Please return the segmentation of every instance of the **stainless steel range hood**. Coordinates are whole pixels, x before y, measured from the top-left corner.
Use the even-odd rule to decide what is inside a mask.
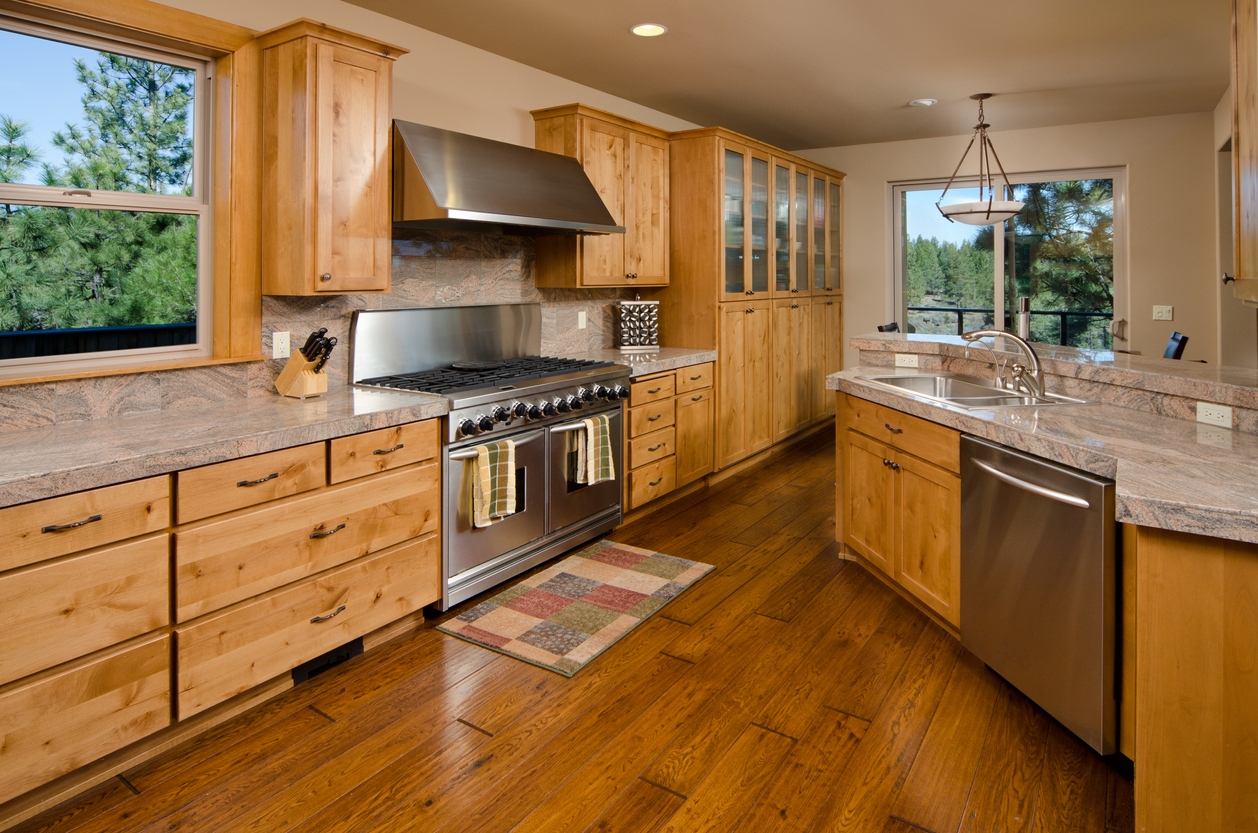
[[[529,235],[556,234],[623,233],[577,160],[561,155],[418,124],[395,120],[393,124],[393,215],[394,227]]]

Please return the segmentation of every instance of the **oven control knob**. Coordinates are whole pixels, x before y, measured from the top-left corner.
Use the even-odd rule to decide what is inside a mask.
[[[568,397],[567,401],[571,409],[575,410],[583,408],[585,404],[580,397],[576,395],[573,395]]]
[[[571,406],[567,400],[560,398],[553,404],[559,413],[567,413],[571,411]]]
[[[527,406],[527,415],[529,419],[539,419],[544,416],[544,412],[543,408],[536,405]]]
[[[510,420],[511,416],[511,412],[505,406],[496,406],[491,412],[491,416],[495,422],[506,422]]]
[[[471,436],[477,433],[476,423],[470,419],[464,419],[459,423],[458,432],[461,436]]]
[[[629,398],[630,393],[627,389],[620,385],[617,385],[609,392],[608,399],[615,399],[624,400]]]
[[[585,402],[593,402],[596,396],[595,391],[591,389],[581,388],[578,393],[581,399]]]
[[[557,411],[555,403],[547,401],[541,408],[541,412],[543,416],[550,417],[556,415]]]
[[[609,393],[608,389],[601,385],[594,385],[592,392],[593,396],[601,399],[605,399],[608,397]]]
[[[481,431],[489,431],[493,429],[494,425],[494,419],[488,416],[478,415],[477,420],[477,425]]]
[[[516,418],[522,419],[529,415],[530,408],[527,404],[520,402],[515,402],[511,407],[511,414]]]

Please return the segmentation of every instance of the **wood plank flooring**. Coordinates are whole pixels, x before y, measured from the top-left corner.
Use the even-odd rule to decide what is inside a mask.
[[[398,833],[402,831],[616,831],[622,833],[722,831],[861,831],[899,833],[1132,831],[1132,786],[1064,729],[857,564],[841,560],[834,538],[834,439],[821,436],[699,497],[662,510],[613,532],[611,539],[713,564],[719,568],[570,680],[439,633],[431,626],[344,664],[19,828],[22,833],[281,833]]]

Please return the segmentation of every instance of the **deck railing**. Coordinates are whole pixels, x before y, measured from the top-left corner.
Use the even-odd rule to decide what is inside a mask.
[[[1064,346],[1068,345],[1071,331],[1069,325],[1070,319],[1113,319],[1113,312],[1060,311],[1056,310],[1031,310],[1030,316],[1055,317],[1059,318],[1059,343]],[[964,322],[965,314],[990,314],[994,320],[995,310],[990,308],[928,307],[924,306],[908,306],[908,312],[923,312],[956,314],[956,335],[963,335],[968,329]],[[1008,330],[1011,324],[1007,313],[1005,326]]]

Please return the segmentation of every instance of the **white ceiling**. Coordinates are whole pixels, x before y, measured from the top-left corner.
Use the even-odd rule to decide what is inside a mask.
[[[360,6],[698,124],[723,126],[792,150],[959,134],[971,131],[976,115],[973,92],[997,93],[985,110],[995,131],[1212,110],[1228,87],[1230,0],[1050,0],[1046,2],[967,0],[641,0],[632,3],[578,0],[348,0]],[[651,39],[630,35],[629,26],[644,22],[663,23],[669,34]],[[910,108],[906,102],[923,96],[940,100],[932,109]]]

